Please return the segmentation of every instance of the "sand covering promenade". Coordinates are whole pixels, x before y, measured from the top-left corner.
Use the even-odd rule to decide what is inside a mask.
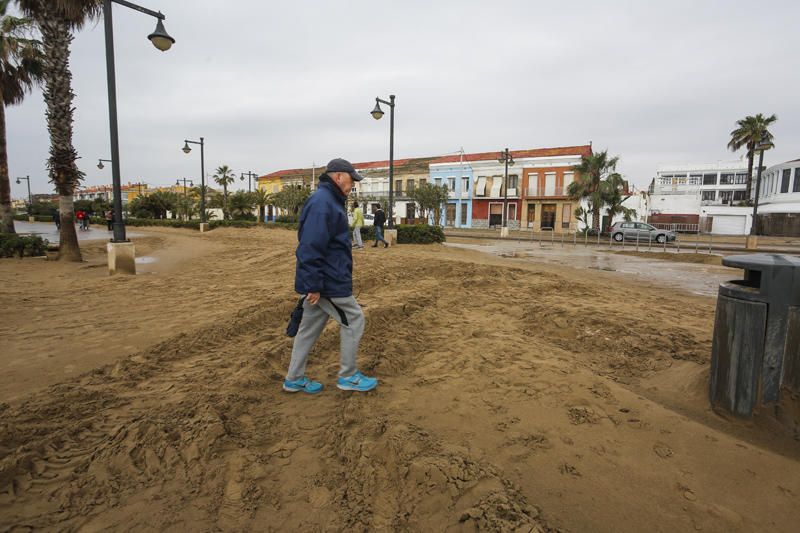
[[[289,395],[280,390],[292,344],[283,331],[293,305],[294,233],[282,230],[216,230],[207,234],[154,228],[136,242],[138,254],[157,258],[136,277],[107,277],[101,242],[84,247],[89,263],[70,265],[33,259],[0,261],[0,360],[0,531],[52,530],[285,531],[297,530],[502,531],[795,531],[800,519],[800,442],[765,417],[748,424],[711,414],[705,402],[715,299],[630,282],[615,273],[576,270],[437,246],[399,246],[386,250],[369,248],[355,257],[355,292],[367,316],[359,366],[382,379],[377,391],[361,395],[335,390],[339,335],[331,323],[310,358],[309,373],[327,386],[320,397]]]

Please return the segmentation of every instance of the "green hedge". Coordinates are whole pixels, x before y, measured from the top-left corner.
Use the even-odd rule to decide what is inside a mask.
[[[35,215],[34,220],[38,222],[48,222],[53,223],[53,217],[48,215]],[[13,216],[14,220],[27,222],[29,217],[26,215],[22,215],[18,214]]]
[[[21,258],[24,256],[44,256],[49,241],[38,236],[23,236],[15,234],[5,233],[0,233],[0,257],[12,257],[16,255]]]
[[[445,236],[443,230],[440,226],[435,226],[424,224],[417,224],[413,225],[397,225],[397,240],[399,244],[424,244],[441,243],[445,241]],[[374,226],[362,226],[361,231],[362,239],[366,241],[371,241],[375,239]]]

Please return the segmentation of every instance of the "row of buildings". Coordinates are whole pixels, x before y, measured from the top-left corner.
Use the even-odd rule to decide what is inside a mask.
[[[752,203],[755,199],[757,169],[753,169],[754,176],[749,200],[747,196],[747,164],[745,160],[699,165],[672,165],[659,168],[649,187],[647,199],[648,222],[656,224],[668,224],[683,231],[697,231],[719,234],[749,234],[752,224]],[[770,235],[800,235],[800,158],[763,169],[758,198],[759,233]]]
[[[568,196],[567,187],[578,177],[572,168],[584,157],[592,154],[592,145],[510,151],[515,163],[509,169],[507,191],[504,185],[504,163],[499,161],[500,152],[462,153],[451,155],[396,160],[394,171],[395,223],[414,223],[420,221],[418,209],[411,197],[414,188],[426,182],[447,186],[449,198],[440,222],[446,226],[460,228],[482,228],[499,226],[502,222],[504,202],[509,229],[552,230],[570,232],[581,228],[573,213],[578,204]],[[636,218],[663,227],[684,231],[698,231],[722,234],[748,234],[752,223],[752,207],[746,207],[747,162],[740,160],[696,165],[669,165],[659,168],[647,191],[624,191],[631,196],[624,204],[636,212]],[[763,172],[759,203],[761,234],[800,235],[800,159],[771,167]],[[368,213],[388,197],[388,160],[353,164],[366,178],[354,188],[353,197],[368,204]],[[325,167],[281,170],[259,177],[259,187],[273,194],[288,185],[313,187]],[[615,221],[602,214],[601,226],[606,228]],[[271,219],[280,213],[269,207],[266,218]],[[756,195],[754,182],[751,196]]]
[[[435,157],[403,159],[394,161],[394,214],[396,223],[415,223],[421,221],[419,210],[411,195],[416,187],[425,182],[447,187],[448,199],[440,222],[446,226],[482,228],[502,225],[504,203],[509,228],[556,229],[570,232],[579,229],[574,214],[577,203],[567,195],[567,186],[578,177],[571,168],[580,163],[582,157],[593,153],[590,145],[510,151],[514,164],[509,167],[507,191],[504,182],[505,165],[498,160],[499,152],[467,153]],[[354,163],[354,167],[365,177],[354,189],[352,195],[357,199],[366,203],[368,212],[373,211],[389,194],[389,161]],[[314,186],[317,177],[324,171],[324,167],[282,170],[258,177],[259,187],[273,194],[288,185]],[[270,209],[267,218],[275,217],[278,213]]]

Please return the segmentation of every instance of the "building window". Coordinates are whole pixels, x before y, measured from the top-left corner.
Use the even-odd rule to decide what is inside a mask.
[[[732,173],[722,173],[720,177],[720,185],[727,185],[734,184],[734,174]]]
[[[554,196],[556,191],[555,192],[555,187],[556,175],[553,171],[552,173],[548,172],[549,173],[545,173],[545,186],[544,195],[549,196]]]
[[[448,177],[448,188],[450,192],[455,191],[455,177]]]
[[[691,185],[700,185],[702,179],[702,175],[700,174],[690,174],[688,182]]]
[[[716,191],[703,191],[702,194],[702,200],[705,201],[714,201],[716,198]]]
[[[746,191],[734,191],[733,198],[734,202],[740,202],[745,200],[745,197]]]
[[[397,194],[401,194],[402,192],[402,180],[396,180],[395,183],[395,191],[393,191]]]
[[[507,217],[507,221],[510,220],[516,220],[517,218],[517,205],[514,203],[507,205],[508,210]]]
[[[791,170],[787,168],[783,170],[782,174],[781,189],[781,193],[788,193],[790,184]]]
[[[737,184],[746,184],[748,180],[747,178],[747,174],[745,173],[736,173],[734,179],[734,183]]]
[[[442,179],[441,177],[437,177],[436,179],[435,177],[435,186],[437,187],[441,187],[442,183]]]
[[[411,195],[414,191],[415,187],[415,181],[414,179],[410,179],[408,180],[407,181],[407,193]]]
[[[703,174],[703,185],[716,185],[717,183],[717,174]]]
[[[462,191],[464,192],[468,192],[469,190],[469,186],[470,178],[468,177],[462,177]]]
[[[508,189],[512,189],[515,190],[517,189],[518,181],[518,175],[509,175],[508,178]]]
[[[570,229],[571,215],[572,215],[571,204],[563,204],[562,209],[562,223],[561,225],[562,229]]]
[[[733,192],[734,191],[720,191],[719,199],[721,203],[725,204],[729,204],[732,202]]]
[[[485,191],[487,183],[486,184],[487,178],[485,177],[479,177],[477,181],[476,188],[476,189],[474,193],[476,196],[485,196]]]
[[[461,224],[463,226],[467,225],[467,222],[468,208],[467,204],[461,204],[461,210],[460,214]]]
[[[419,181],[419,185],[422,186],[422,185],[427,183],[427,178],[420,178]]]
[[[800,192],[800,167],[794,169],[794,180],[792,192]]]

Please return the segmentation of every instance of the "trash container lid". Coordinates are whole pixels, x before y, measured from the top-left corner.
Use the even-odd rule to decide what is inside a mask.
[[[778,267],[800,268],[800,257],[787,255],[773,254],[747,254],[743,255],[735,255],[722,258],[722,264],[726,266],[751,270],[765,270]]]

